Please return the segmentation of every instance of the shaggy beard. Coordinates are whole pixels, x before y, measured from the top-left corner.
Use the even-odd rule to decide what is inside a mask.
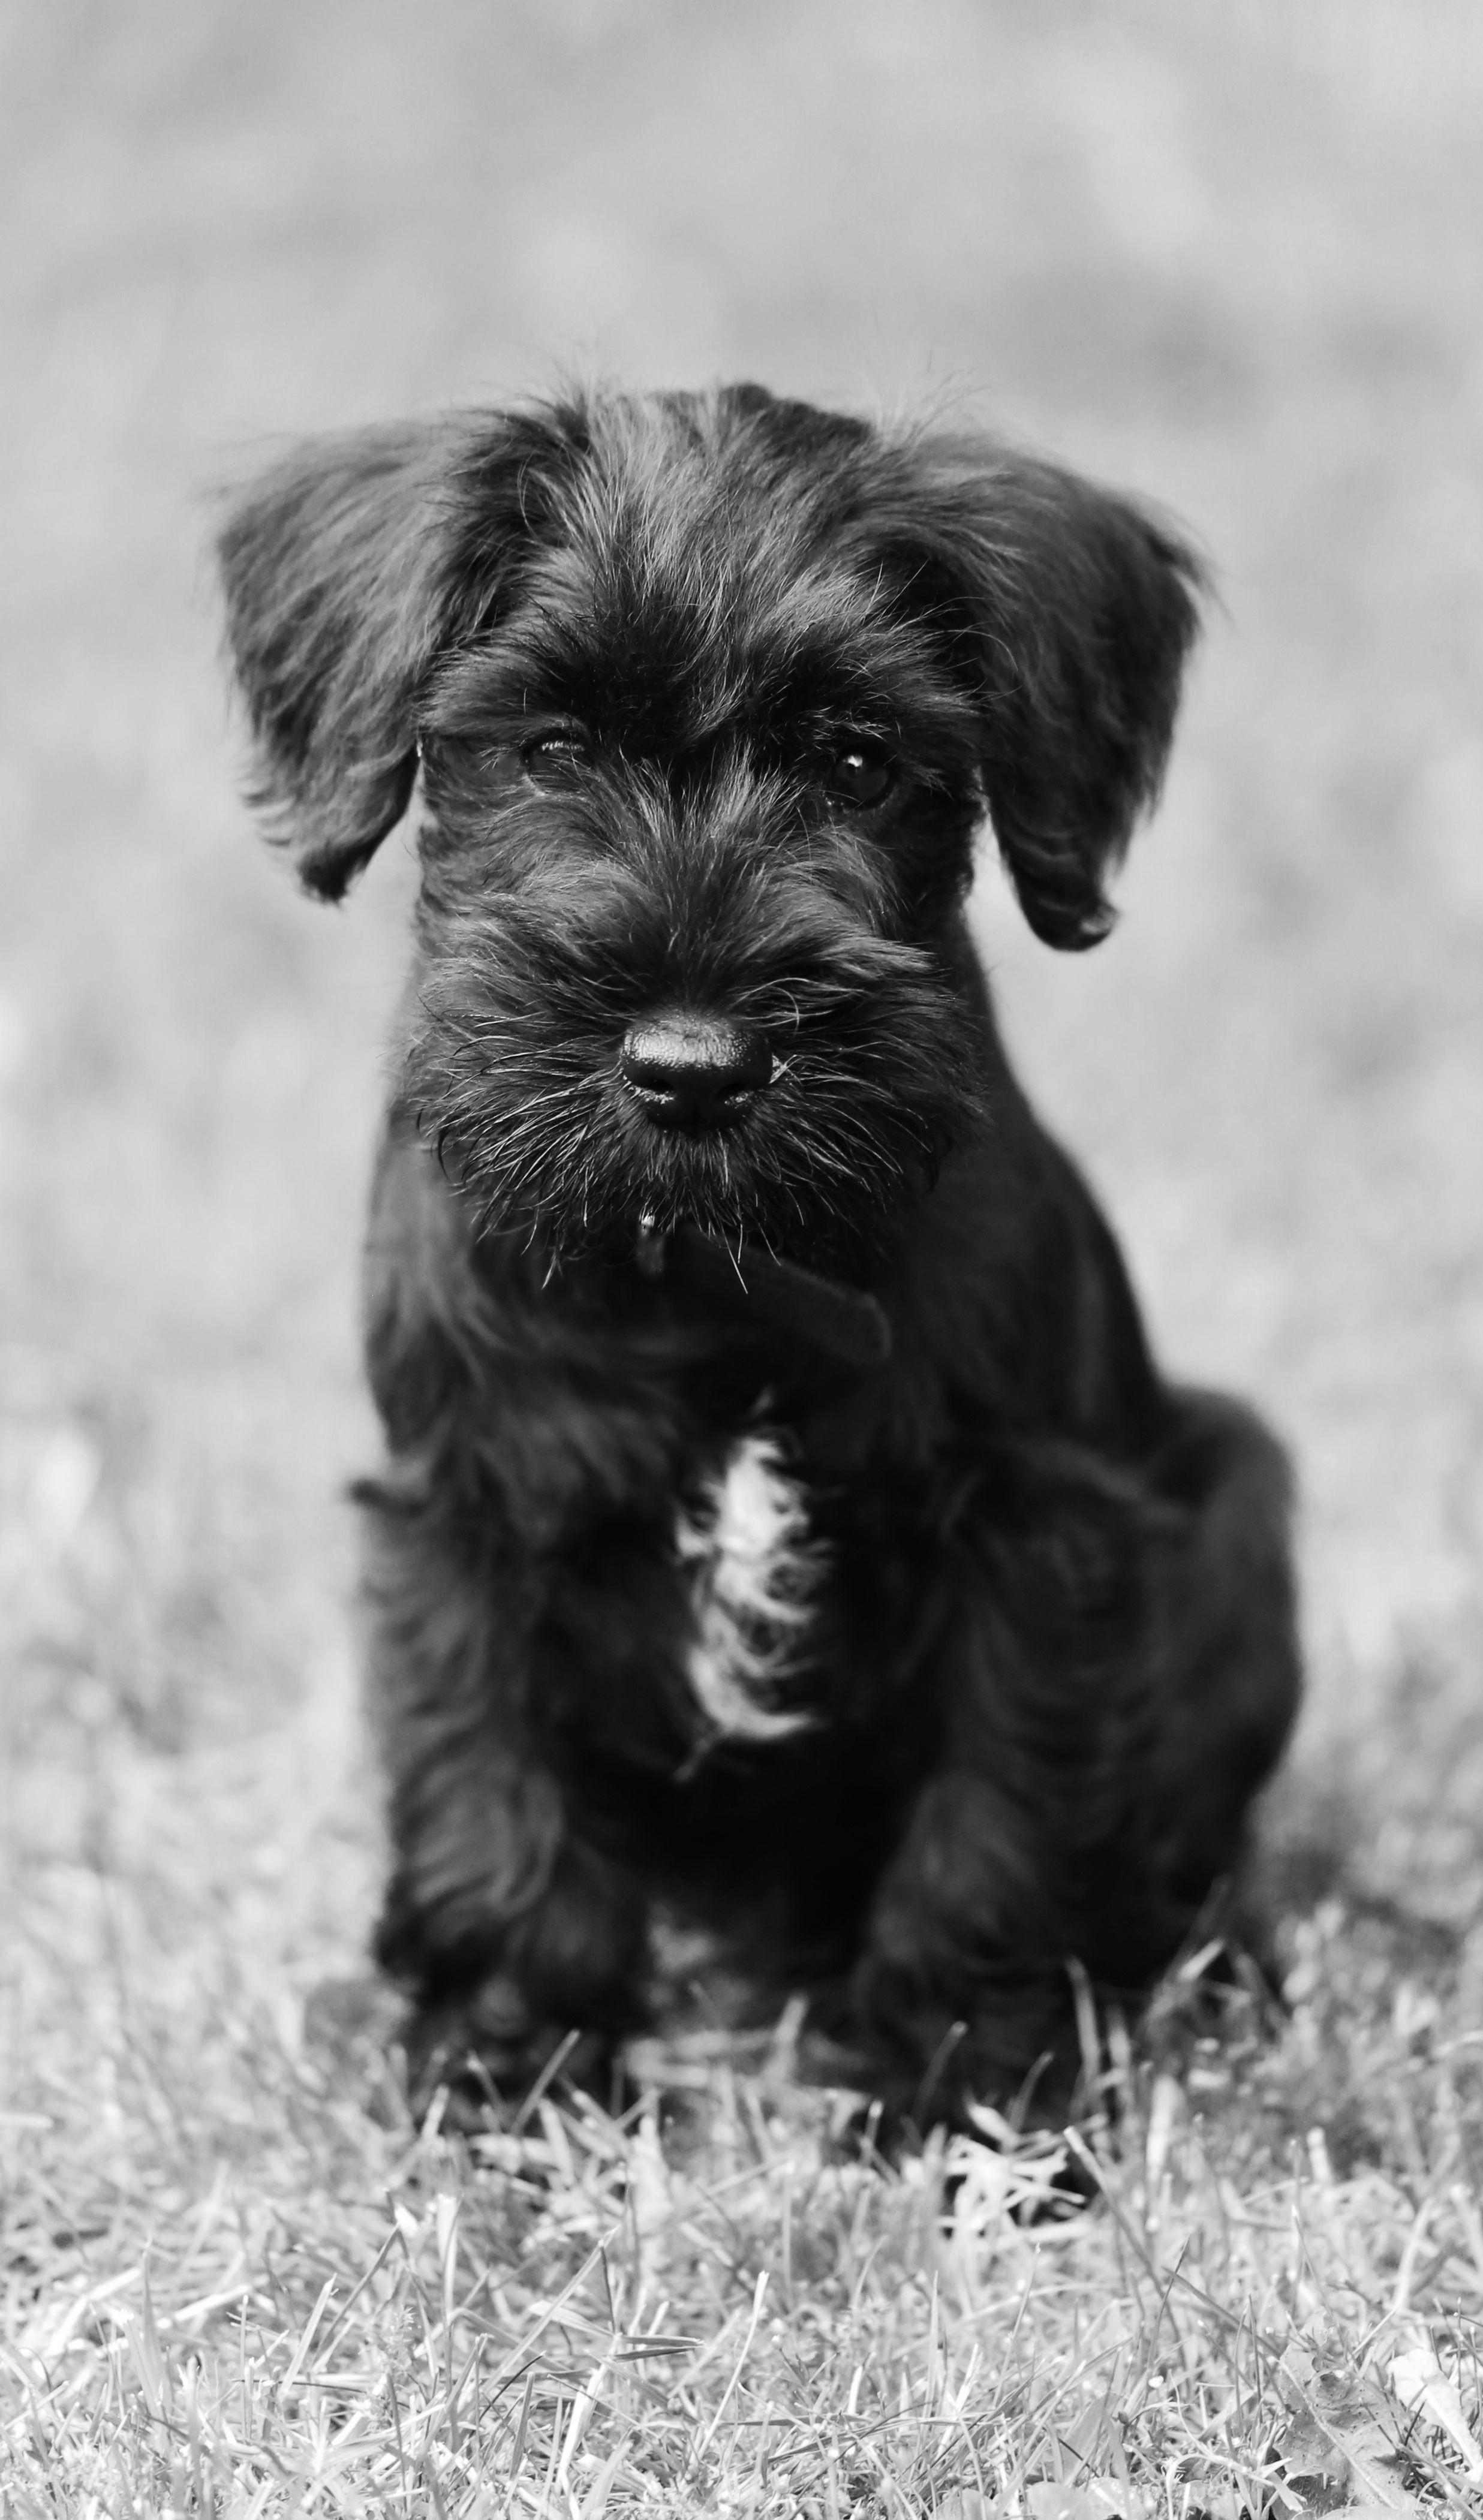
[[[612,1053],[596,1058],[591,1044],[541,1041],[537,1052],[517,1016],[430,1020],[409,1051],[404,1089],[422,1133],[487,1231],[513,1233],[559,1258],[632,1247],[641,1221],[662,1233],[692,1223],[740,1251],[750,1241],[783,1258],[846,1263],[868,1251],[881,1224],[926,1194],[945,1156],[979,1119],[967,1040],[955,1044],[936,1004],[928,1041],[914,1047],[897,1020],[888,1055],[879,1049],[876,1022],[869,1040],[820,1034],[796,1042],[779,1060],[773,1081],[730,1126],[714,1131],[661,1130],[649,1121],[622,1080]]]

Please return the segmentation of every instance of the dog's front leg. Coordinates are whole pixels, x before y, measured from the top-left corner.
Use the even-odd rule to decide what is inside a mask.
[[[855,1982],[856,2012],[867,2041],[887,2063],[893,2099],[919,2119],[959,2116],[970,2097],[1006,2103],[1029,2081],[1040,2108],[1065,2104],[1078,2061],[1071,1962],[1101,1985],[1146,1986],[1178,1945],[1181,1921],[1168,1915],[1146,1848],[1149,1741],[1156,1736],[1157,1584],[1172,1539],[1139,1483],[1067,1447],[1022,1443],[985,1452],[981,1479],[942,1558],[941,1583],[952,1606],[940,1630],[929,1685],[942,1710],[942,1739],[871,1902]]]
[[[1003,2103],[1051,2069],[1058,2085],[1071,2022],[1069,1993],[1045,1874],[1045,1850],[1028,1816],[989,1780],[961,1772],[932,1778],[918,1798],[901,1843],[876,1893],[851,1989],[856,2021],[880,2087],[894,2109],[921,2125],[961,2115],[965,2100],[975,2097]]]
[[[529,1580],[514,1557],[502,1566],[488,1545],[474,1551],[446,1516],[371,1498],[369,1697],[386,1767],[393,1869],[375,1947],[382,1965],[408,1989],[413,2006],[406,2039],[415,2105],[446,2082],[456,2106],[477,2105],[494,2088],[522,2091],[570,2029],[581,2033],[565,2070],[588,2081],[600,2076],[614,2039],[640,2019],[647,1921],[638,1886],[575,1831],[560,1783],[531,1742],[522,1713],[530,1622]]]

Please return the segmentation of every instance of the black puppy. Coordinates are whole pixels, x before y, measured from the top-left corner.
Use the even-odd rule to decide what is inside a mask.
[[[258,745],[259,791],[311,890],[337,899],[421,788],[422,899],[369,1238],[367,1345],[390,1463],[367,1486],[372,1681],[396,1859],[377,1951],[411,1993],[417,2071],[522,2083],[570,2027],[591,2066],[650,2009],[657,1918],[707,1928],[759,1986],[799,1985],[888,2101],[937,2115],[1015,2087],[1069,2047],[1069,1962],[1110,1990],[1146,1990],[1239,1863],[1247,1803],[1283,1745],[1298,1690],[1284,1460],[1244,1409],[1160,1380],[1110,1232],[1009,1072],[964,917],[974,834],[988,817],[1032,928],[1056,947],[1088,947],[1110,923],[1103,879],[1160,783],[1200,578],[1189,550],[1136,506],[989,441],[880,430],[741,385],[707,394],[591,398],[343,436],[294,454],[238,508],[221,540],[232,648]]]

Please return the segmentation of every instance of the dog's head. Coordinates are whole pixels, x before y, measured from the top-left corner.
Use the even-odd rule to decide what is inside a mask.
[[[1055,946],[1088,946],[1110,924],[1105,880],[1163,773],[1200,574],[1187,546],[1133,504],[984,439],[885,432],[742,385],[707,395],[592,396],[515,415],[477,414],[325,441],[286,461],[235,512],[221,539],[231,644],[258,749],[258,793],[313,891],[337,899],[423,785],[420,1012],[407,1048],[407,1089],[428,1136],[486,1215],[562,1247],[683,1218],[798,1250],[865,1229],[917,1192],[972,1113],[973,1044],[961,918],[975,831],[987,814],[1031,926]]]

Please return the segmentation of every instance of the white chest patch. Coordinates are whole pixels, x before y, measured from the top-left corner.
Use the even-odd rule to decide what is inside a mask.
[[[799,1486],[786,1471],[777,1439],[758,1433],[744,1436],[734,1447],[720,1475],[708,1483],[699,1512],[680,1515],[676,1529],[677,1554],[690,1573],[696,1627],[686,1665],[691,1688],[714,1734],[759,1741],[782,1738],[809,1725],[808,1714],[783,1711],[772,1701],[796,1666],[821,1568],[820,1549],[809,1541],[807,1514]]]

